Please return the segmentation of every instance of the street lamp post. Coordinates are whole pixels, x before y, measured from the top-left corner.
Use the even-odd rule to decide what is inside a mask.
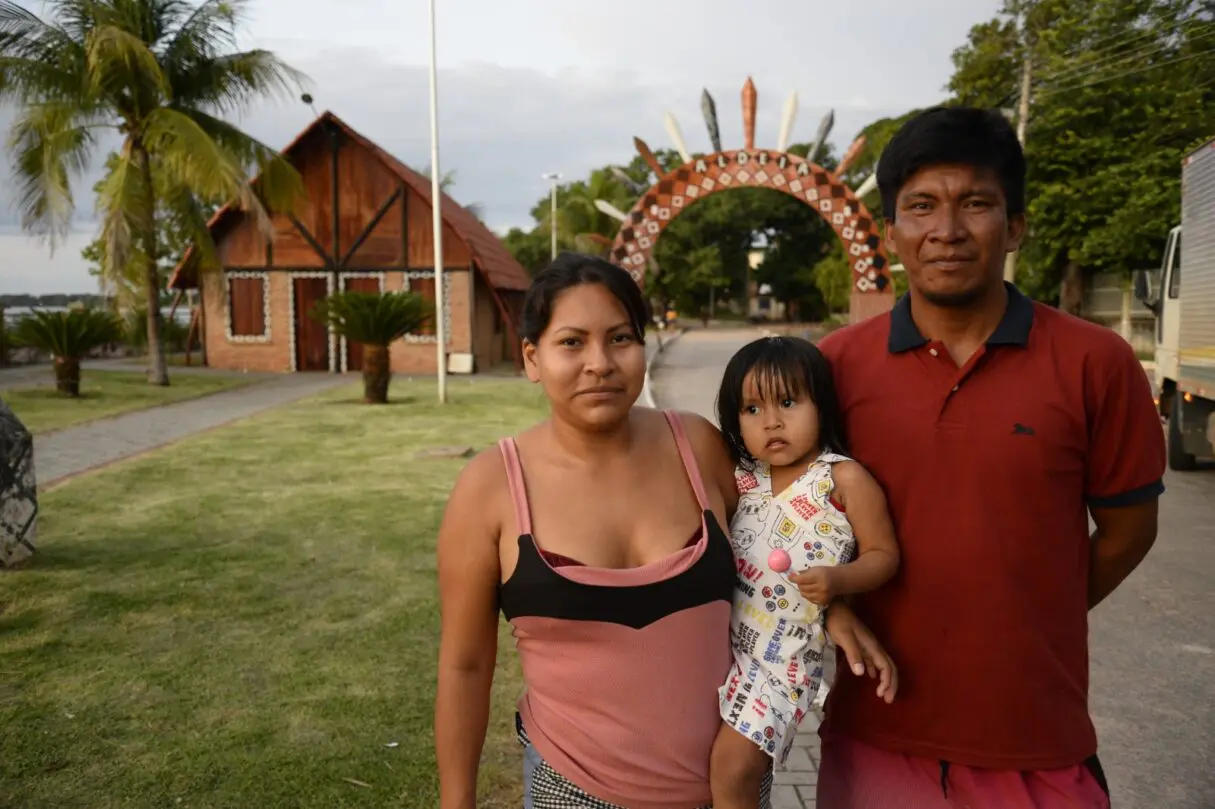
[[[447,359],[446,355],[447,341],[445,318],[444,266],[443,251],[439,149],[435,7],[435,0],[429,0],[430,46],[430,74],[431,180],[433,227],[433,247],[435,318],[435,330],[437,341],[437,367],[438,399],[441,404],[447,403]]]
[[[556,221],[557,213],[557,182],[562,178],[562,174],[558,172],[551,172],[542,175],[544,179],[550,180],[551,186],[551,211],[550,220],[551,242],[551,259],[555,260],[557,256],[557,225]]]

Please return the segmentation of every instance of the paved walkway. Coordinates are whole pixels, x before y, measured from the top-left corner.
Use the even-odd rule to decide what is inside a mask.
[[[698,413],[716,422],[715,403],[722,372],[731,356],[741,347],[761,334],[757,329],[724,330],[691,330],[666,348],[651,370],[652,386],[659,407],[679,409]],[[795,747],[783,770],[775,773],[772,809],[814,809],[820,749],[817,731],[820,716],[811,713],[804,721],[795,740]]]
[[[669,344],[651,370],[652,385],[659,406],[699,413],[716,423],[715,403],[722,372],[731,356],[740,348],[760,335],[758,330],[748,329],[726,330],[690,330],[681,337]]]
[[[260,383],[199,398],[105,419],[34,438],[34,460],[39,489],[64,478],[172,443],[192,435],[311,395],[350,381],[352,376],[333,374],[301,374],[272,375]]]
[[[48,362],[26,365],[21,365],[0,368],[0,390],[18,388],[48,386],[54,384],[53,366]],[[86,372],[91,370],[137,372],[146,372],[146,361],[142,358],[111,358],[105,359],[86,360],[82,362],[82,370]],[[170,378],[177,375],[240,375],[273,378],[279,374],[267,373],[248,374],[242,371],[215,369],[197,365],[187,366],[174,365],[169,368]]]

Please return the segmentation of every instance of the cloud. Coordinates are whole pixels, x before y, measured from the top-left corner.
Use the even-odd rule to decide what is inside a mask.
[[[759,90],[756,144],[774,145],[785,97],[797,90],[800,108],[792,140],[811,141],[821,116],[833,106],[837,123],[830,139],[841,152],[866,123],[942,99],[951,49],[963,41],[969,24],[990,15],[995,0],[926,0],[917,4],[880,0],[861,13],[844,5],[824,7],[799,0],[771,0],[749,8],[724,0],[701,0],[694,15],[681,5],[631,0],[594,8],[561,0],[449,0],[440,11],[440,161],[442,170],[457,172],[453,196],[463,203],[478,203],[488,224],[497,231],[531,224],[529,211],[548,191],[542,173],[555,170],[575,179],[604,164],[630,162],[635,134],[657,149],[671,146],[661,121],[667,109],[675,115],[692,151],[709,149],[699,105],[702,87],[714,94],[725,148],[743,145],[739,90],[749,74]],[[386,4],[378,0],[345,0],[340,31],[333,24],[330,0],[262,0],[256,7],[253,42],[273,48],[309,76],[316,107],[331,111],[419,171],[430,163],[428,80],[424,13],[410,4]],[[75,184],[80,228],[56,255],[19,233],[12,183],[0,183],[0,289],[7,291],[87,291],[93,287],[78,250],[92,237],[92,189],[108,148],[101,148],[91,170]],[[238,122],[270,146],[281,148],[312,120],[312,111],[294,98],[260,105]],[[0,132],[8,131],[14,111],[0,109]],[[473,18],[478,25],[455,24]]]

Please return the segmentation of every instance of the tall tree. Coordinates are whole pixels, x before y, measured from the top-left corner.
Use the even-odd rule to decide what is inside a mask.
[[[232,201],[252,214],[268,236],[271,229],[266,207],[289,208],[303,191],[299,176],[277,153],[219,116],[239,112],[264,95],[295,90],[303,77],[266,50],[238,50],[238,29],[249,0],[206,0],[200,6],[181,0],[48,0],[48,21],[10,0],[0,0],[0,102],[16,103],[22,109],[11,134],[24,228],[56,240],[65,234],[75,204],[69,180],[86,169],[101,130],[116,131],[122,140],[117,162],[103,183],[98,200],[108,265],[120,269],[136,259],[145,266],[149,349],[149,382],[165,386],[169,382],[161,333],[157,211],[163,206],[189,214],[200,263],[213,268],[215,253],[199,202]],[[255,167],[262,175],[255,189],[247,177]],[[158,195],[156,177],[160,177],[165,194]]]
[[[1057,300],[1062,307],[1078,311],[1084,270],[1130,271],[1157,263],[1165,237],[1179,215],[1179,161],[1187,149],[1215,132],[1215,2],[1189,0],[1007,0],[996,20],[973,27],[967,44],[953,53],[955,71],[949,85],[956,102],[1008,109],[1018,98],[1023,59],[1028,58],[1034,70],[1027,133],[1029,237],[1021,255],[1017,282],[1038,297]]]
[[[192,194],[180,196],[172,194],[163,172],[157,172],[153,178],[157,201],[156,219],[158,235],[155,241],[158,253],[156,257],[162,277],[181,261],[196,237],[196,214],[208,220],[218,207],[217,203],[202,200]],[[147,275],[144,263],[135,256],[124,268],[109,265],[109,253],[104,237],[99,236],[82,250],[82,258],[90,264],[89,273],[97,278],[102,292],[121,312],[144,309],[147,299],[146,291]],[[121,157],[115,152],[107,157],[106,174],[111,173],[120,167]],[[99,198],[106,188],[106,180],[102,179],[94,185],[94,192]],[[189,203],[180,210],[171,207],[172,201],[184,199]]]

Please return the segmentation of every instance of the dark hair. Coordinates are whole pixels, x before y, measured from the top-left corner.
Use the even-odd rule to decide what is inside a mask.
[[[799,396],[807,395],[814,403],[819,413],[819,441],[821,449],[847,455],[848,451],[841,410],[834,384],[830,363],[814,345],[805,339],[783,336],[772,336],[753,341],[740,349],[727,364],[716,401],[718,421],[734,462],[746,469],[754,469],[755,459],[747,450],[741,434],[740,417],[743,400],[743,386],[748,374],[755,373],[755,381],[763,399],[784,395]]]
[[[644,344],[645,329],[650,317],[650,308],[639,287],[627,271],[601,258],[572,252],[562,252],[543,270],[535,275],[526,293],[523,304],[521,337],[535,345],[551,321],[554,300],[564,290],[584,284],[601,284],[620,302],[627,314],[636,338]]]
[[[902,125],[882,152],[877,169],[877,179],[884,217],[891,222],[896,218],[897,196],[907,181],[916,173],[927,166],[945,164],[960,164],[989,170],[997,174],[1004,196],[1009,217],[1025,213],[1026,165],[1023,150],[1010,123],[1000,112],[972,107],[936,107],[915,115]]]

